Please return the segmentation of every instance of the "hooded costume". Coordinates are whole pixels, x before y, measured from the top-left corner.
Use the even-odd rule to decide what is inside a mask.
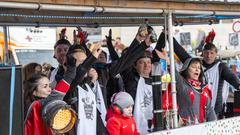
[[[176,71],[176,79],[177,97],[178,105],[179,109],[178,110],[180,117],[183,121],[183,125],[188,125],[200,123],[207,121],[211,121],[216,120],[216,115],[211,104],[211,97],[212,99],[211,91],[208,87],[207,83],[204,80],[204,78],[199,78],[199,80],[191,80],[183,77],[181,74],[183,74],[183,72],[188,72],[189,65],[190,65],[192,60],[199,61],[201,64],[201,60],[197,58],[191,58],[187,59],[183,65],[184,65],[181,70],[180,73]],[[203,74],[203,70],[201,68],[201,73],[199,74]],[[195,85],[196,86],[200,88],[201,89],[196,89]],[[202,79],[203,81],[198,81]]]
[[[221,112],[223,109],[223,102],[224,104],[223,97],[223,89],[225,86],[225,81],[232,85],[235,89],[239,90],[240,84],[240,82],[238,78],[228,67],[225,63],[218,60],[215,60],[213,63],[209,64],[206,63],[202,60],[204,71],[204,73],[208,82],[208,84],[212,92],[212,97],[213,103],[212,101],[212,106],[217,114],[221,113]],[[181,61],[183,64],[188,58],[192,58],[177,41],[174,37],[174,51],[175,53]],[[165,46],[165,44],[158,44],[161,46],[156,46],[159,48],[164,48]],[[207,39],[211,39],[215,36],[214,34],[209,34],[214,36],[209,36],[211,37]],[[163,42],[165,41],[164,39]]]

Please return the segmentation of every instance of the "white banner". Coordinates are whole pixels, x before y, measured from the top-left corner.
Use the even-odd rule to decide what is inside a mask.
[[[44,28],[26,27],[9,27],[9,35],[12,42],[14,43],[18,46],[30,47],[37,48],[53,48],[56,41],[56,28]]]
[[[225,120],[220,120],[213,122],[209,122],[197,125],[184,127],[176,129],[168,130],[167,131],[155,132],[148,135],[194,135],[192,134],[197,135],[236,135],[240,133],[240,117],[233,117],[235,118],[223,119]]]

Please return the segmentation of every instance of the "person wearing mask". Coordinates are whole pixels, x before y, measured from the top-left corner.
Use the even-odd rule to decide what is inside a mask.
[[[110,107],[111,110],[113,114],[112,115],[107,121],[107,123],[106,127],[109,134],[110,135],[140,135],[136,127],[136,123],[135,122],[132,114],[134,102],[132,97],[131,96],[131,95],[126,92],[118,92],[120,93],[115,93],[112,97],[112,104]]]
[[[176,79],[177,97],[178,109],[178,113],[183,123],[183,125],[192,125],[209,121],[213,121],[218,119],[217,118],[215,112],[212,106],[211,107],[212,96],[211,91],[206,80],[204,76],[204,72],[202,68],[201,60],[198,58],[188,58],[184,63],[182,68],[179,73],[176,71],[175,75]],[[169,63],[170,63],[166,51],[162,50],[162,52],[156,50],[156,52],[159,57],[160,58],[165,60]]]

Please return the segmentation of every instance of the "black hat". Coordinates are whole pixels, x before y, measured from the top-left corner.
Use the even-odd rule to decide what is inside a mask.
[[[151,52],[146,50],[147,51],[143,51],[145,52],[138,58],[138,60],[142,58],[150,58],[151,60],[152,56],[152,53]]]

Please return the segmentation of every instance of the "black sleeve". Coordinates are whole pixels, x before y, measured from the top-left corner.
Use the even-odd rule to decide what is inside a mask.
[[[140,43],[136,38],[135,38],[130,45],[127,51],[129,52],[133,52],[135,49]]]
[[[72,87],[76,87],[77,85],[81,83],[84,78],[84,77],[88,70],[92,67],[92,63],[93,65],[95,61],[96,62],[97,59],[96,59],[91,53],[89,57],[88,55],[88,58],[83,62],[85,63],[83,63],[77,67],[76,76],[74,80],[73,80],[71,85],[70,88],[71,89]]]
[[[165,34],[162,32],[159,37],[157,42],[155,48],[156,49],[159,51],[160,51],[165,48]],[[156,53],[156,52],[154,49],[152,53],[153,58],[152,59],[152,63],[157,62],[160,60],[160,59]]]
[[[177,41],[175,38],[173,38],[174,50],[175,53],[178,57],[183,64],[187,59],[191,57],[185,50]]]
[[[174,37],[173,39],[173,43],[174,49],[175,54],[179,57],[180,61],[183,63],[189,58],[191,57],[185,50],[177,41]],[[165,48],[165,34],[162,32],[159,37],[155,48],[156,49],[160,51],[161,50],[164,48]],[[159,59],[155,51],[153,51],[153,62],[155,62],[159,61]]]
[[[119,57],[114,48],[110,37],[110,39],[108,38],[106,38],[107,42],[107,46],[110,54],[110,56],[112,60],[113,61],[119,59]]]
[[[136,46],[134,48],[129,50],[123,55],[121,57],[119,60],[115,61],[112,62],[109,67],[109,73],[110,77],[113,77],[117,75],[117,74],[122,72],[129,67],[131,67],[134,63],[144,52],[148,46],[144,43],[146,42],[142,42],[139,46],[139,42],[134,42],[134,45],[132,46]]]
[[[91,53],[87,46],[85,41],[83,41],[82,45],[86,51],[86,55],[89,56],[91,55]]]
[[[92,64],[97,60],[92,54],[84,61],[85,62],[81,64],[77,67],[76,76],[74,80],[72,82],[69,89],[64,97],[64,99],[62,99],[68,103],[68,104],[72,104],[72,106],[77,113],[77,106],[78,108],[77,104],[73,104],[70,102],[77,102],[73,100],[76,100],[77,94],[77,85],[81,84],[83,82],[84,78],[84,77],[87,72],[92,66]]]
[[[230,84],[236,89],[239,90],[240,82],[238,77],[229,69],[225,63],[221,62],[220,65],[222,69],[221,76],[223,79],[224,80],[228,82]]]

